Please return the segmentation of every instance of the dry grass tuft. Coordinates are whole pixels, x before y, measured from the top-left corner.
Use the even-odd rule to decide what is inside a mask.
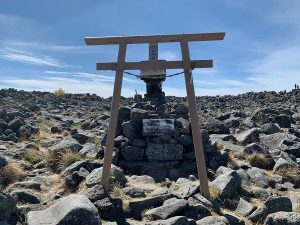
[[[213,187],[209,187],[209,190],[211,199],[218,199],[220,197],[221,191],[220,189]]]
[[[234,170],[239,168],[239,165],[238,160],[232,152],[229,152],[228,157],[228,167],[232,169],[234,169]]]
[[[248,156],[247,159],[249,161],[250,165],[256,167],[264,169],[271,169],[274,165],[274,160],[273,162],[272,158],[268,158],[266,155],[258,153],[256,153]]]
[[[33,164],[35,164],[41,162],[43,159],[43,153],[39,151],[30,149],[30,150],[27,151],[24,157],[25,160]]]
[[[46,164],[50,167],[53,171],[58,172],[62,171],[64,169],[77,161],[79,161],[82,159],[80,155],[69,150],[64,151],[51,153],[46,154],[45,157]]]
[[[8,163],[5,167],[0,170],[0,186],[4,188],[5,188],[9,185],[18,181],[22,180],[26,177],[26,173],[24,172],[22,168],[20,168],[18,164],[14,163]]]
[[[60,97],[64,95],[65,93],[65,91],[61,88],[58,89],[53,92],[54,97],[55,96],[56,97]]]

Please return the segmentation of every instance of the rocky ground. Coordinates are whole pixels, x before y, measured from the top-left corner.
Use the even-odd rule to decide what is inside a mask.
[[[105,135],[108,124],[111,99],[87,94],[57,94],[41,92],[29,92],[8,89],[0,91],[0,225],[15,224],[42,225],[124,224],[173,225],[195,224],[222,225],[256,224],[277,225],[300,225],[300,179],[299,175],[300,149],[300,93],[297,89],[292,92],[271,92],[249,93],[233,96],[198,97],[197,101],[210,190],[210,198],[203,197],[199,192],[199,185],[191,136],[190,124],[186,112],[186,98],[167,97],[167,104],[159,108],[134,102],[134,98],[122,98],[118,129],[111,172],[112,182],[109,193],[106,193],[101,185]],[[169,115],[175,115],[177,133],[170,136],[143,140],[130,124],[135,124],[144,116],[150,116],[153,111],[158,113],[162,110],[170,110]],[[165,147],[154,153],[150,147],[150,141]],[[164,155],[163,149],[170,152]],[[151,164],[153,170],[147,170]],[[175,145],[180,147],[172,150]]]

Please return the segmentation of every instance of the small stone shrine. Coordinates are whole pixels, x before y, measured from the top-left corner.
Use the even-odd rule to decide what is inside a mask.
[[[167,177],[175,179],[181,176],[196,175],[197,171],[195,157],[195,153],[193,147],[193,141],[188,113],[188,109],[185,105],[179,104],[166,103],[158,106],[151,105],[150,103],[135,103],[130,107],[121,107],[119,111],[119,116],[117,130],[117,135],[114,146],[113,163],[121,167],[126,173],[135,174],[148,174],[159,180]],[[207,131],[202,129],[201,131],[203,146],[206,158],[206,164],[214,170],[221,165],[226,165],[227,154],[218,151],[216,143],[211,142]]]

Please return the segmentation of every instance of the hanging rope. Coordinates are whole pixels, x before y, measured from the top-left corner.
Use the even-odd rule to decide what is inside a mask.
[[[152,77],[150,76],[146,78],[148,79],[154,79],[166,77],[171,77],[179,75],[184,74],[184,71],[180,71],[182,72],[178,72],[176,73],[163,76],[164,75],[158,76],[152,76]],[[125,74],[136,77],[136,78],[141,79],[142,76],[140,75],[134,74],[130,72],[124,71]]]

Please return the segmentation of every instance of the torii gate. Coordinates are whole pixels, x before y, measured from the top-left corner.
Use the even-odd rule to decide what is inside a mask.
[[[107,136],[102,177],[102,184],[107,192],[108,191],[111,165],[117,124],[120,98],[124,70],[141,70],[146,69],[157,70],[176,69],[183,68],[184,70],[185,81],[191,124],[198,174],[200,185],[200,191],[202,195],[208,198],[210,196],[209,192],[207,175],[203,147],[196,105],[196,101],[192,75],[191,70],[194,68],[213,68],[213,60],[190,60],[188,41],[203,41],[224,40],[225,33],[223,32],[219,33],[206,33],[186,34],[164,35],[136,36],[97,37],[86,37],[85,41],[87,45],[111,45],[118,44],[119,46],[118,59],[116,63],[97,63],[96,65],[97,70],[116,70],[112,102],[111,109],[111,113]],[[141,44],[166,43],[169,42],[179,42],[181,47],[182,57],[182,61],[153,61],[131,62],[125,62],[127,44]]]

